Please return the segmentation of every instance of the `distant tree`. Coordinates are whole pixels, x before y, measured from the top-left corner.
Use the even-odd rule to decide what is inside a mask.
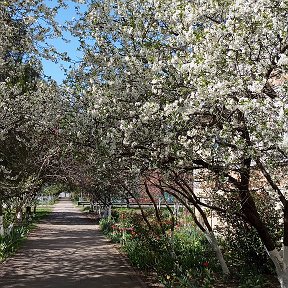
[[[63,94],[60,89],[55,83],[46,81],[42,77],[40,58],[45,56],[53,58],[53,49],[47,54],[47,49],[43,48],[43,41],[53,30],[58,29],[53,17],[57,9],[50,9],[40,1],[1,1],[0,7],[0,138],[0,234],[3,234],[3,221],[2,208],[3,202],[13,199],[22,199],[26,204],[25,199],[31,199],[36,196],[35,191],[41,187],[44,172],[57,151],[52,137],[57,138],[53,130],[58,127],[64,107],[64,98],[61,98]],[[44,19],[47,24],[47,30],[42,26]]]

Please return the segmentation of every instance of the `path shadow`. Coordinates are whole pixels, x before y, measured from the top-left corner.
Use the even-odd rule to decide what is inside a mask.
[[[10,259],[0,266],[0,288],[37,288],[106,288],[111,287],[128,288],[138,288],[143,287],[136,277],[132,277],[131,271],[129,267],[111,243],[102,235],[93,219],[86,218],[78,209],[73,206],[71,202],[64,202],[60,201],[54,212],[49,215],[29,237],[20,250]],[[64,211],[60,211],[62,206]]]

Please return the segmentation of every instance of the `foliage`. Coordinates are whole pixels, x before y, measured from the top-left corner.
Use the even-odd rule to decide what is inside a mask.
[[[275,263],[280,259],[284,268],[288,264],[277,249],[278,226],[274,229],[263,221],[266,213],[259,208],[253,195],[256,186],[252,176],[252,170],[257,170],[264,189],[270,188],[269,198],[277,200],[277,206],[287,209],[287,200],[282,188],[286,186],[287,154],[287,83],[288,61],[287,30],[287,1],[274,0],[246,1],[179,1],[114,0],[108,1],[92,2],[86,14],[76,25],[74,32],[78,35],[84,30],[83,37],[90,34],[94,41],[82,45],[85,55],[79,69],[71,74],[73,86],[77,82],[77,87],[70,88],[81,96],[77,102],[85,129],[81,129],[79,140],[88,145],[97,157],[101,155],[92,166],[98,175],[101,191],[117,191],[122,194],[123,186],[136,194],[135,179],[145,178],[148,171],[158,171],[162,175],[190,172],[205,182],[212,178],[216,187],[212,192],[219,197],[226,197],[226,206],[218,206],[213,201],[210,206],[216,211],[229,209],[229,202],[235,202],[234,216],[243,219],[257,231],[258,243],[263,242]],[[189,183],[190,189],[181,187],[174,181],[173,185],[177,187],[179,195],[189,202],[193,184]],[[203,207],[208,204],[196,199],[198,204]],[[276,271],[281,279],[284,271]]]
[[[247,274],[247,270],[246,266],[249,262],[250,269],[256,274],[274,274],[273,264],[271,261],[263,244],[260,240],[255,229],[250,225],[246,223],[238,217],[234,215],[227,210],[227,213],[224,215],[220,213],[219,216],[225,224],[221,224],[217,229],[218,233],[223,239],[222,244],[225,255],[230,267],[240,275],[242,270],[244,274]],[[267,194],[264,190],[259,193],[255,193],[254,196],[258,209],[263,217],[262,219],[273,236],[273,238],[276,243],[280,243],[283,230],[281,223],[281,212],[276,208],[275,210],[276,203]],[[225,205],[225,200],[223,196],[219,201],[221,201],[221,205]],[[223,229],[223,225],[225,225],[225,229]]]
[[[5,235],[2,237],[0,237],[0,262],[4,260],[9,256],[17,251],[17,250],[21,245],[27,236],[29,232],[35,228],[35,224],[45,217],[52,211],[51,207],[47,206],[45,207],[39,207],[38,210],[35,215],[32,219],[32,222],[29,221],[21,223],[22,224],[14,227],[13,227],[10,233]]]
[[[113,231],[113,230],[112,226],[116,223],[112,220],[107,218],[103,218],[99,221],[99,225],[102,232],[107,235]]]
[[[44,187],[43,188],[41,193],[45,195],[52,195],[57,197],[63,190],[67,189],[66,185],[62,183],[56,183],[58,184],[54,184]]]
[[[13,253],[17,250],[29,231],[29,230],[28,226],[21,226],[13,229],[10,235],[6,235],[6,236],[0,238],[0,248],[1,246],[0,255],[0,259],[3,260],[12,253]]]
[[[1,32],[0,59],[0,110],[1,114],[0,125],[0,163],[1,167],[0,176],[1,189],[0,202],[9,202],[12,198],[16,202],[28,202],[35,197],[44,182],[48,182],[47,175],[54,175],[53,171],[59,158],[59,139],[58,135],[60,124],[63,120],[62,114],[64,106],[63,90],[58,87],[55,82],[47,80],[42,74],[41,59],[43,58],[56,60],[54,48],[48,44],[47,39],[62,35],[57,22],[53,19],[60,6],[52,8],[47,6],[44,1],[25,1],[14,0],[0,2],[0,28]]]
[[[192,287],[212,287],[213,279],[211,272],[219,269],[213,257],[213,253],[207,241],[194,227],[177,229],[174,234],[171,234],[170,225],[169,221],[163,219],[166,235],[162,234],[158,223],[152,210],[145,211],[146,216],[151,226],[149,230],[139,211],[120,209],[116,211],[119,213],[118,222],[114,220],[104,219],[100,221],[101,230],[113,241],[121,242],[124,250],[128,254],[129,259],[134,266],[144,271],[155,271],[163,284],[167,287]]]
[[[196,287],[212,287],[211,266],[213,267],[214,260],[211,254],[208,243],[197,233],[193,231],[180,231],[175,234],[174,238],[167,238],[163,236],[159,238],[144,238],[144,237],[132,239],[126,242],[124,248],[127,253],[130,260],[135,266],[144,270],[151,270],[156,272],[166,287]],[[195,238],[191,237],[190,233],[196,233]]]
[[[213,200],[209,204],[200,201],[196,195],[194,204],[220,212],[228,224],[226,232],[231,250],[236,240],[242,249],[237,260],[239,265],[256,254],[258,264],[265,260],[260,242],[264,244],[272,260],[281,262],[280,266],[275,265],[279,278],[285,275],[281,269],[288,265],[278,248],[278,240],[283,239],[287,244],[287,231],[282,231],[268,219],[265,205],[259,205],[255,191],[269,191],[266,202],[278,208],[274,217],[277,222],[288,210],[287,200],[282,188],[287,186],[287,115],[287,83],[288,61],[287,28],[288,2],[280,0],[239,1],[129,0],[89,1],[89,9],[71,30],[79,36],[84,59],[71,73],[65,92],[54,83],[43,79],[39,60],[42,56],[54,58],[56,50],[43,44],[52,35],[61,35],[61,30],[53,18],[59,7],[50,8],[42,1],[13,1],[1,1],[0,8],[0,87],[0,166],[1,202],[13,199],[29,201],[36,195],[43,183],[53,180],[73,183],[106,207],[114,196],[128,197],[138,195],[140,182],[152,171],[156,171],[170,183],[184,203],[190,203],[194,192],[195,177],[199,177],[204,185],[213,183]],[[112,223],[103,223],[104,229],[127,240],[142,241],[152,248],[158,244],[165,256],[165,248],[174,246],[167,239],[167,234],[173,231],[174,222],[160,214],[161,221],[148,213],[151,228],[142,224],[138,214],[130,216],[113,230]],[[178,174],[188,172],[194,175],[185,185],[179,182]],[[173,270],[169,263],[176,256],[171,254],[171,259],[165,263]],[[50,24],[48,29],[43,28],[43,22]],[[253,175],[255,169],[258,173],[256,182]],[[145,242],[149,235],[153,241]],[[216,198],[226,200],[217,203]],[[88,35],[91,41],[84,42]]]
[[[249,271],[244,271],[243,267],[242,270],[239,276],[240,278],[240,283],[239,288],[259,288],[266,287],[268,284],[266,280],[263,275],[264,274],[259,274],[259,271],[253,269],[253,268]]]

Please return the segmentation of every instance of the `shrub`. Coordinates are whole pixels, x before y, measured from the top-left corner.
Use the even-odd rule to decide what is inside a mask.
[[[113,232],[113,227],[112,227],[115,223],[116,222],[112,219],[107,218],[103,218],[99,221],[99,225],[102,232],[107,235],[108,234],[112,232]]]
[[[0,237],[0,261],[2,261],[15,252],[19,247],[30,231],[35,227],[34,223],[37,222],[44,217],[50,212],[51,212],[51,208],[43,208],[39,211],[37,211],[35,217],[34,217],[32,222],[24,222],[20,225],[13,228],[10,233],[2,237]]]
[[[274,267],[255,229],[251,226],[232,214],[222,215],[222,217],[226,224],[224,229],[219,227],[218,231],[223,240],[222,246],[223,246],[225,252],[225,256],[228,261],[230,267],[235,271],[237,275],[246,274],[244,275],[253,274],[274,274]],[[280,222],[281,213],[276,209],[272,201],[266,197],[265,194],[255,194],[254,198],[259,210],[263,216],[262,220],[271,232],[271,236],[274,238],[275,242],[281,241],[282,229]],[[247,271],[247,263],[249,263],[249,268]],[[277,232],[272,234],[273,230]]]
[[[145,210],[145,214],[150,224],[149,228],[139,211],[123,209],[117,209],[116,217],[111,220],[103,218],[100,222],[100,228],[112,241],[121,242],[124,250],[127,254],[132,264],[139,269],[146,271],[152,271],[156,272],[165,287],[211,287],[213,271],[219,269],[214,259],[214,253],[211,249],[207,241],[196,228],[192,227],[188,228],[179,228],[172,233],[174,226],[169,214],[166,210],[161,215],[162,226],[166,232],[163,234],[160,224],[154,213],[154,210]],[[116,224],[115,219],[119,219]]]
[[[148,233],[147,228],[140,225],[141,222],[139,217],[136,217],[137,221],[134,227],[136,235],[129,241],[125,243],[124,248],[132,264],[141,269],[147,271],[154,271],[158,274],[161,281],[166,287],[211,287],[212,283],[211,268],[217,270],[217,266],[214,259],[214,254],[206,240],[195,228],[185,229],[178,229],[173,236],[168,233],[165,235],[158,235],[154,232]]]
[[[125,249],[132,263],[139,268],[147,270],[153,270],[158,274],[161,281],[166,287],[210,287],[211,281],[211,275],[209,266],[211,261],[213,261],[210,256],[207,259],[206,251],[207,243],[203,242],[196,243],[192,241],[186,242],[176,236],[172,243],[170,239],[163,236],[159,239],[151,238],[145,240],[143,239],[134,239],[125,244]],[[206,252],[204,254],[200,253],[204,251]]]
[[[126,242],[124,246],[124,250],[127,254],[129,258],[129,259],[133,265],[134,266],[142,270],[149,271],[149,270],[153,270],[155,257],[153,255],[153,251],[149,250],[149,248],[147,245],[143,245],[142,241],[138,239],[133,239],[127,242]]]

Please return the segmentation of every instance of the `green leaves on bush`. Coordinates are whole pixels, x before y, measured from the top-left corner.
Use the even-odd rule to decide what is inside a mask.
[[[212,283],[211,268],[217,271],[217,266],[214,259],[214,253],[211,249],[206,239],[194,227],[186,228],[178,228],[175,232],[169,229],[172,227],[169,215],[162,215],[162,226],[166,231],[164,235],[160,226],[152,210],[144,211],[151,227],[149,227],[140,214],[134,211],[121,210],[114,214],[118,216],[114,219],[102,219],[99,224],[104,234],[108,235],[113,242],[121,242],[124,250],[127,254],[132,264],[143,271],[152,271],[157,273],[161,282],[167,287],[211,287]],[[119,220],[116,223],[115,219]]]

